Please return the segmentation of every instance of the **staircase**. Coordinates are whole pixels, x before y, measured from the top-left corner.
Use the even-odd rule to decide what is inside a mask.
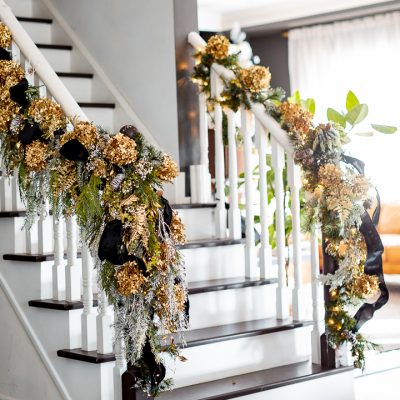
[[[308,295],[301,278],[302,260],[310,257],[310,251],[298,255],[295,274],[290,280],[293,290],[286,286],[282,244],[276,254],[265,253],[254,246],[254,228],[249,218],[246,222],[246,240],[242,237],[236,204],[231,203],[227,219],[221,179],[221,166],[217,161],[217,195],[212,203],[174,204],[186,227],[188,243],[181,248],[186,264],[190,298],[190,329],[186,334],[186,346],[182,354],[188,361],[168,366],[168,374],[174,377],[176,389],[159,397],[164,400],[282,399],[291,398],[295,392],[298,398],[353,400],[352,368],[345,366],[335,369],[321,368],[319,342],[322,318],[321,287],[313,281],[313,299]],[[93,400],[121,400],[121,374],[126,368],[119,344],[112,348],[112,312],[103,293],[98,290],[93,262],[86,248],[80,246],[74,218],[56,222],[45,208],[29,232],[23,228],[25,212],[17,191],[16,178],[0,177],[0,255],[0,310],[4,318],[0,334],[0,398],[20,400]],[[41,3],[36,1],[9,1],[20,22],[89,119],[102,126],[117,130],[121,124],[121,107],[92,70],[82,54],[69,44],[68,38]],[[312,276],[318,275],[315,237],[311,246]],[[288,149],[276,140],[272,147],[281,157]],[[282,158],[275,156],[275,168],[282,166]],[[262,240],[267,250],[267,238],[264,231]],[[311,244],[298,242],[302,249]],[[246,216],[252,215],[252,210],[246,209]]]

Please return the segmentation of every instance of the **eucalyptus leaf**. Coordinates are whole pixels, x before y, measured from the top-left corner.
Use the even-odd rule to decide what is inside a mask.
[[[308,111],[313,115],[315,114],[315,108],[316,108],[315,104],[315,100],[311,98],[309,98],[305,101],[305,105]]]
[[[347,122],[349,122],[349,124],[353,126],[360,123],[361,122],[367,117],[368,113],[368,106],[365,104],[359,104],[354,107],[347,113],[345,117]]]
[[[328,120],[339,124],[340,125],[344,128],[346,127],[346,120],[344,116],[337,111],[332,108],[328,108],[327,111],[327,116]]]
[[[347,95],[346,102],[346,108],[348,112],[352,110],[355,106],[359,105],[360,103],[358,99],[354,93],[350,90]]]
[[[392,134],[396,132],[397,131],[397,127],[384,125],[372,124],[371,123],[371,127],[375,130],[381,133],[388,134]]]
[[[368,131],[364,132],[355,132],[354,134],[358,136],[369,137],[373,136],[375,134],[371,131]]]

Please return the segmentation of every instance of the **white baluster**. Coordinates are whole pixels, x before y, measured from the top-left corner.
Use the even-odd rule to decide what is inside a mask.
[[[253,170],[251,161],[252,157],[252,151],[253,115],[243,107],[241,110],[241,128],[244,139],[245,178],[245,191],[246,213],[246,233],[245,256],[245,276],[251,278],[257,277],[259,273],[257,266],[254,229],[254,211],[253,209],[254,205],[253,186],[252,182],[253,176]]]
[[[30,254],[34,254],[39,253],[38,248],[38,222],[36,218],[35,219],[35,220],[29,228],[27,227],[25,228],[26,248],[26,253]]]
[[[42,205],[40,212],[38,223],[38,254],[44,254],[49,253],[53,251],[53,243],[51,239],[52,235],[53,227],[52,218],[49,213],[49,205],[47,201]]]
[[[315,231],[311,236],[311,271],[312,299],[313,321],[313,329],[311,334],[312,354],[312,362],[316,364],[321,364],[321,343],[320,338],[324,331],[324,306],[323,287],[319,279],[320,272],[319,263],[319,254],[318,237]]]
[[[67,247],[67,265],[65,270],[66,292],[66,301],[79,301],[81,297],[81,286],[80,284],[81,270],[79,267],[77,260],[77,225],[75,216],[71,216],[66,219]]]
[[[208,136],[208,129],[207,106],[207,101],[205,93],[199,93],[199,131],[200,153],[200,164],[205,165],[209,168],[209,160],[208,153],[209,149]]]
[[[220,105],[216,103],[214,110],[215,138],[215,169],[216,191],[216,199],[217,203],[216,208],[216,236],[221,239],[226,238],[226,232],[227,214],[225,206],[225,172],[224,155],[223,136],[222,127],[223,123],[222,114],[222,109]],[[212,69],[211,76],[211,87],[213,97],[219,98],[223,88],[221,80]]]
[[[25,77],[30,85],[35,85],[35,81],[34,83],[35,77],[34,70],[29,60],[25,60]]]
[[[64,264],[63,227],[63,219],[61,216],[58,220],[56,217],[53,217],[53,227],[54,249],[53,281],[53,299],[58,300],[65,300],[65,269]]]
[[[86,351],[91,351],[96,350],[96,316],[93,310],[92,274],[93,268],[93,261],[88,247],[83,242],[82,247],[82,275],[83,297],[83,311],[81,316],[82,338],[82,349]]]
[[[232,239],[241,239],[241,216],[238,201],[238,183],[237,160],[236,132],[235,113],[229,109],[224,109],[227,116],[228,126],[229,159],[229,179],[230,197],[228,217],[229,223],[229,237]]]
[[[6,181],[5,174],[5,169],[3,165],[2,160],[0,160],[1,169],[0,184],[0,211],[5,211],[6,209],[6,194],[5,179]]]
[[[112,345],[112,325],[113,321],[110,312],[108,301],[107,297],[104,291],[99,288],[98,295],[98,314],[96,318],[97,328],[97,352],[101,354],[107,354],[113,352]]]
[[[272,162],[274,171],[275,179],[276,216],[276,238],[277,252],[278,274],[278,283],[276,301],[278,319],[284,319],[289,317],[289,295],[286,280],[285,255],[285,210],[284,199],[283,172],[285,161],[284,152],[282,146],[273,138],[271,138],[272,152]]]
[[[268,206],[267,179],[267,166],[266,162],[267,152],[267,132],[256,118],[255,125],[255,129],[259,155],[260,199],[260,214],[261,236],[260,259],[260,274],[261,278],[268,278],[272,276],[271,270],[272,262],[272,252],[269,240],[269,227],[270,223],[269,219]]]
[[[292,230],[293,259],[294,273],[294,285],[292,293],[292,300],[293,320],[301,320],[305,317],[304,294],[302,279],[302,265],[301,242],[301,228],[300,205],[300,199],[299,194],[301,187],[301,174],[299,166],[295,164],[293,157],[288,157],[287,165],[288,179],[291,195]]]
[[[115,365],[113,370],[114,378],[114,400],[122,400],[122,391],[121,378],[126,369],[126,361],[124,357],[123,346],[123,341],[121,337],[116,337],[114,343],[114,351],[116,360]],[[114,315],[116,320],[117,317],[116,312]]]
[[[22,201],[19,188],[19,183],[18,172],[19,171],[15,170],[12,177],[10,178],[11,180],[12,201],[12,210],[15,211],[20,211],[25,209],[25,207]]]

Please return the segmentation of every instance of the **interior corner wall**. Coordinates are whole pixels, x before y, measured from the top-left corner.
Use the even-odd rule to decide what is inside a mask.
[[[290,87],[290,83],[288,61],[288,40],[279,33],[260,34],[256,35],[258,36],[249,35],[248,40],[253,50],[253,54],[259,56],[261,61],[260,65],[269,67],[272,76],[271,85],[273,87],[282,87],[286,92],[288,96],[291,94],[291,90],[296,90]]]
[[[98,62],[162,148],[173,156],[175,160],[179,159],[176,77],[174,24],[174,0],[148,0],[144,1],[122,0],[89,0],[79,1],[51,0],[52,4],[65,18],[94,58]]]

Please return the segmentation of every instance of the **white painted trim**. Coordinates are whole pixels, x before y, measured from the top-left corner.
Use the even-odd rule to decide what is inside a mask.
[[[159,149],[163,150],[160,145],[153,136],[139,117],[125,98],[120,92],[110,79],[107,74],[86,47],[64,17],[51,2],[50,0],[41,0],[45,5],[53,16],[75,45],[84,56],[93,69],[95,73],[100,79],[115,98],[117,102],[126,113],[133,123],[144,136],[148,142]]]
[[[72,399],[63,383],[61,378],[53,366],[42,344],[33,329],[31,325],[17,301],[11,289],[3,276],[0,271],[0,286],[4,292],[8,300],[19,320],[23,326],[34,348],[39,356],[54,382],[59,392],[63,399],[68,400],[72,400]],[[11,400],[15,400],[17,399],[8,398]]]

